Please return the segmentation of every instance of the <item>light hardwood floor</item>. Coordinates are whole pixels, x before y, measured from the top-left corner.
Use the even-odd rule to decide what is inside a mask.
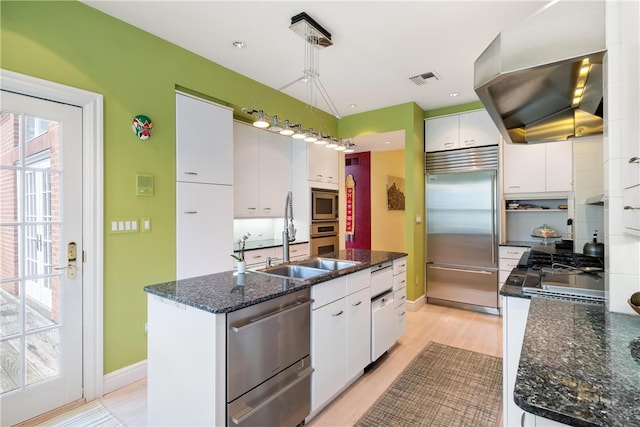
[[[502,357],[502,317],[433,305],[426,305],[414,312],[408,312],[407,321],[407,331],[390,351],[383,361],[364,375],[307,424],[314,427],[327,426],[352,426],[377,399],[428,342],[433,341],[498,357]],[[128,426],[146,426],[146,380],[142,380],[104,396],[101,400],[103,404]]]

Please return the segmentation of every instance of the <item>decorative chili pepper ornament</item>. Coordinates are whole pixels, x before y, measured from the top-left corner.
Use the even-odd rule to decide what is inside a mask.
[[[151,133],[153,126],[152,122],[150,118],[144,115],[138,115],[134,117],[132,125],[132,129],[139,139],[144,140],[148,139],[151,135]]]

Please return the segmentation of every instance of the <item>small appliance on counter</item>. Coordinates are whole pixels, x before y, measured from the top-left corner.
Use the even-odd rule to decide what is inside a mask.
[[[594,230],[593,238],[591,242],[586,242],[583,248],[583,254],[591,256],[604,257],[604,244],[597,241],[598,230]]]
[[[542,224],[544,225],[534,228],[531,234],[531,237],[541,238],[543,239],[542,244],[544,245],[548,245],[550,244],[548,239],[554,239],[562,237],[560,233],[555,229],[547,224]]]
[[[567,232],[566,236],[562,238],[562,240],[554,242],[556,249],[561,250],[568,250],[573,252],[574,248],[573,233],[573,219],[570,217],[567,221]]]

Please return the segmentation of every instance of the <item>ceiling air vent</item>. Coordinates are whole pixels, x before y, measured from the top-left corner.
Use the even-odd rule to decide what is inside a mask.
[[[419,86],[428,83],[440,80],[440,76],[436,73],[432,72],[425,72],[427,73],[420,74],[409,78],[412,82]]]

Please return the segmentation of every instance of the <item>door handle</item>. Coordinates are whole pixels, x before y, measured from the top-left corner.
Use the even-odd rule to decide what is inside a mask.
[[[492,274],[492,272],[491,271],[479,270],[472,270],[453,268],[433,266],[429,268],[435,269],[461,272],[477,274]]]
[[[67,260],[68,264],[63,267],[54,267],[53,270],[67,270],[67,279],[75,279],[77,275],[77,247],[75,242],[69,242],[67,249]]]

